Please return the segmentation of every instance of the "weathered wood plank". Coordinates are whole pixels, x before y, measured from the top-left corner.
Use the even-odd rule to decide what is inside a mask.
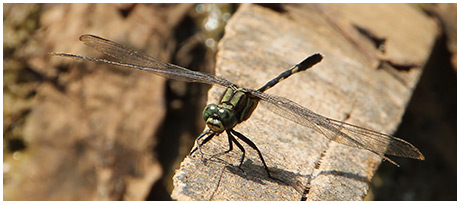
[[[412,6],[403,4],[353,5],[332,4],[324,5],[294,5],[284,5],[282,14],[257,5],[242,5],[228,23],[225,35],[219,45],[216,74],[232,81],[243,87],[257,88],[286,69],[317,51],[325,56],[324,61],[307,72],[295,75],[266,92],[288,98],[322,115],[386,133],[392,133],[396,129],[429,53],[437,32],[435,23]],[[171,196],[178,200],[300,200],[303,195],[309,200],[362,200],[367,193],[368,184],[382,159],[369,152],[334,143],[318,133],[277,116],[260,105],[249,120],[237,126],[236,130],[246,135],[259,147],[271,171],[280,181],[268,179],[256,152],[246,145],[247,158],[242,166],[244,172],[237,168],[241,152],[237,150],[222,156],[212,158],[208,156],[226,150],[228,143],[224,133],[203,146],[204,160],[197,154],[184,160],[174,178],[175,188]],[[354,32],[354,24],[386,39],[384,54],[372,47],[372,43]],[[217,103],[223,90],[218,88],[211,88],[208,99],[210,103]],[[374,66],[383,61],[389,64],[380,69]],[[400,67],[410,67],[402,71],[390,66]]]

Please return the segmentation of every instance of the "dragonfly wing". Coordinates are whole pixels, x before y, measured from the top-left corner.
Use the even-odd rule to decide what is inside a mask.
[[[324,135],[330,140],[349,146],[368,150],[389,160],[383,154],[419,159],[423,161],[424,157],[416,147],[409,143],[401,139],[357,126],[322,116],[288,99],[281,97],[271,95],[254,90],[250,90],[251,93],[261,99],[261,103],[265,105],[268,109],[277,114],[301,125],[309,127]]]
[[[368,129],[357,126],[340,121],[328,118],[323,118],[323,120],[327,121],[329,127],[330,126],[335,127],[335,129],[341,131],[341,133],[350,137],[351,139],[340,143],[348,145],[350,141],[354,140],[365,147],[375,151],[379,153],[416,159],[424,160],[424,157],[418,149],[414,146],[408,142],[399,138],[389,135],[381,133]]]
[[[87,46],[91,47],[107,55],[116,59],[117,61],[108,60],[63,53],[53,53],[53,55],[76,58],[89,61],[94,61],[132,68],[135,68],[152,72],[158,75],[168,78],[181,81],[190,82],[195,82],[220,85],[227,87],[236,85],[225,79],[213,75],[190,70],[179,66],[167,63],[163,63],[139,51],[135,50],[98,36],[88,34],[80,36],[80,41],[84,42]]]
[[[120,62],[145,66],[152,67],[162,67],[167,68],[165,64],[160,62],[152,57],[146,55],[141,52],[127,47],[112,41],[95,35],[85,34],[86,35],[81,35],[79,39],[86,45],[98,51],[116,59]]]

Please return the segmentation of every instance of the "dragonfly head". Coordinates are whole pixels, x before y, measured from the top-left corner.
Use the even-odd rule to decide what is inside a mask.
[[[207,125],[212,131],[217,132],[223,132],[224,130],[233,128],[237,123],[237,119],[235,116],[234,111],[228,108],[214,104],[208,104],[203,111],[203,117],[206,122]]]

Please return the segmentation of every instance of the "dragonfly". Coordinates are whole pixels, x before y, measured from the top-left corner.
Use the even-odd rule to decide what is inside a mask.
[[[197,151],[201,152],[201,146],[224,132],[228,135],[228,149],[222,153],[232,152],[234,143],[242,151],[239,166],[240,170],[245,158],[245,150],[237,138],[256,150],[268,176],[273,178],[259,148],[248,138],[234,129],[238,124],[249,119],[259,102],[266,106],[269,110],[300,125],[311,128],[330,140],[344,145],[369,151],[398,166],[395,162],[384,155],[389,155],[424,160],[423,154],[414,146],[408,142],[399,138],[337,120],[320,115],[286,98],[265,93],[264,92],[294,74],[307,70],[323,60],[323,56],[318,53],[312,55],[277,76],[258,89],[243,88],[221,77],[214,75],[191,70],[177,65],[161,62],[150,56],[107,39],[92,34],[84,34],[78,39],[86,45],[116,60],[83,56],[74,54],[54,52],[50,55],[71,58],[78,60],[89,61],[148,71],[166,78],[187,82],[195,82],[220,86],[226,89],[218,104],[208,104],[203,111],[203,117],[208,127],[196,138],[194,147],[189,155]]]

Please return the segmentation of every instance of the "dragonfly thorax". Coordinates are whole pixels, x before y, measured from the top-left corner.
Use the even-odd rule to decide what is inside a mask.
[[[229,87],[224,93],[219,104],[219,105],[214,104],[210,104],[206,106],[203,112],[203,117],[207,124],[210,129],[215,132],[222,132],[225,130],[230,130],[239,123],[244,121],[248,119],[256,107],[258,102],[257,98],[249,93],[245,90],[241,88],[233,87]]]
[[[229,108],[222,105],[210,104],[208,105],[207,105],[203,111],[203,117],[206,122],[207,125],[212,131],[217,132],[223,132],[224,130],[231,129],[238,123],[238,121],[233,110]]]

